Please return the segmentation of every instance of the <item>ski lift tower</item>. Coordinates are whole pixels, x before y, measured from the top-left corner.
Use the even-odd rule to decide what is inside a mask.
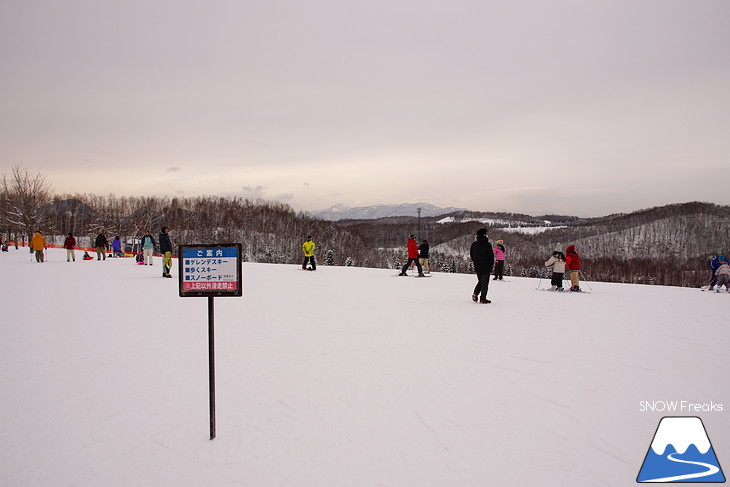
[[[417,240],[420,244],[421,240],[421,207],[419,207],[417,208],[418,220],[418,229]]]

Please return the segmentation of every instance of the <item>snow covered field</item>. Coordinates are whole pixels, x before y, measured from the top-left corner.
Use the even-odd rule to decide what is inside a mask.
[[[722,465],[730,466],[730,332],[727,319],[730,296],[679,288],[591,283],[592,294],[562,294],[535,291],[539,280],[515,278],[490,284],[490,306],[470,302],[475,276],[438,274],[429,279],[391,277],[396,271],[321,266],[315,274],[284,265],[244,264],[244,298],[216,298],[217,439],[208,438],[207,300],[203,298],[178,298],[178,279],[162,279],[159,257],[153,267],[137,266],[132,259],[111,259],[66,263],[64,251],[51,249],[47,264],[32,263],[27,249],[0,254],[2,278],[2,338],[0,342],[0,485],[7,487],[189,486],[314,487],[622,486],[633,485],[661,416],[700,416]],[[672,412],[647,411],[645,401],[683,401],[700,406]]]

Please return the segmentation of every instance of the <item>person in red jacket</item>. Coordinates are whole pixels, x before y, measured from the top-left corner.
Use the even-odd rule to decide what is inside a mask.
[[[581,263],[579,254],[575,250],[575,245],[569,245],[566,250],[566,269],[570,270],[571,287],[569,291],[580,292],[581,290],[579,284],[579,272],[581,268]]]
[[[65,239],[64,243],[64,247],[67,252],[67,263],[72,259],[75,263],[75,251],[76,241],[72,234],[73,233],[69,233]]]
[[[419,261],[419,252],[418,245],[415,238],[415,235],[411,235],[407,242],[408,259],[407,263],[403,267],[399,275],[400,276],[407,276],[406,272],[411,263],[414,262],[418,270],[418,277],[425,277],[423,270]]]

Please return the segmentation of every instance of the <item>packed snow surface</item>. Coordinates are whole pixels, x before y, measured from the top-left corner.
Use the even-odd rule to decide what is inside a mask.
[[[0,254],[3,281],[0,356],[0,485],[5,487],[192,486],[311,487],[632,486],[661,417],[668,413],[644,408],[642,401],[684,401],[725,406],[723,410],[673,412],[671,416],[701,416],[720,462],[730,464],[729,295],[682,288],[594,283],[583,284],[590,294],[541,292],[548,282],[510,277],[507,282],[490,282],[490,305],[474,304],[470,298],[476,280],[473,275],[436,274],[426,279],[391,277],[397,271],[323,266],[310,273],[288,265],[243,264],[244,297],[215,298],[217,438],[209,440],[207,298],[178,297],[178,279],[162,279],[159,257],[152,267],[136,265],[132,259],[113,259],[67,262],[63,250],[50,249],[47,263],[33,263],[27,248]]]

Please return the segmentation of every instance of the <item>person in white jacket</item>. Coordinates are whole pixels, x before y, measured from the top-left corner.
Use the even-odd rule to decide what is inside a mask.
[[[549,260],[545,262],[545,267],[552,267],[553,270],[551,282],[551,290],[556,291],[563,291],[563,278],[565,270],[566,258],[562,251],[562,245],[558,242],[552,255]]]

